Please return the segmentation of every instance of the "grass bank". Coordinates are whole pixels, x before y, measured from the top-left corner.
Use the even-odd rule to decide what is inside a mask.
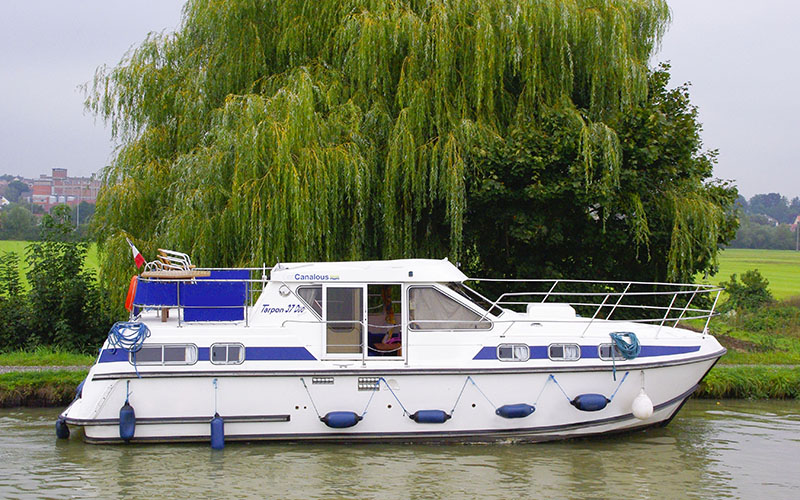
[[[95,356],[68,352],[48,347],[39,346],[33,350],[21,350],[4,353],[0,353],[0,366],[89,366],[93,364],[95,360]]]
[[[800,399],[800,366],[736,366],[716,365],[705,378],[696,393],[696,397],[717,399],[730,398],[769,399]]]
[[[0,374],[0,407],[13,407],[22,406],[33,407],[56,406],[67,406],[75,396],[76,388],[86,376],[88,371],[47,370],[45,371],[15,372]]]

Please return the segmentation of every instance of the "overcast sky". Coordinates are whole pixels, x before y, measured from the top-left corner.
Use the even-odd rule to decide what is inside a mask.
[[[795,2],[774,0],[670,0],[674,20],[655,61],[671,60],[673,83],[691,82],[691,99],[699,107],[705,147],[720,150],[715,176],[733,180],[748,199],[752,194],[777,191],[790,198],[800,195],[800,169],[795,152],[799,138],[800,100],[798,96],[800,31],[795,27],[800,9]],[[84,0],[80,1],[4,0],[0,5],[0,172],[35,177],[57,166],[69,169],[70,175],[91,175],[107,164],[113,152],[110,134],[101,121],[83,112],[83,96],[77,86],[92,79],[95,69],[102,64],[114,66],[131,46],[140,43],[149,31],[174,31],[179,26],[182,0]]]

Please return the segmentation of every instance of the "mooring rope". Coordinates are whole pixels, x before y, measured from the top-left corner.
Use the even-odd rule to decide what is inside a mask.
[[[108,343],[109,347],[115,350],[120,348],[131,354],[132,362],[134,366],[137,377],[141,379],[136,361],[136,353],[141,349],[144,342],[150,335],[150,330],[144,323],[136,322],[116,322],[111,328],[108,334]]]
[[[625,360],[630,360],[635,358],[640,354],[641,346],[637,336],[632,332],[614,332],[609,334],[617,349]],[[616,370],[614,353],[612,348],[611,356],[612,360],[612,377],[616,382]],[[627,337],[629,341],[626,341],[624,337]]]
[[[380,382],[383,382],[402,409],[405,415],[411,415],[402,403],[384,377],[380,377],[375,383],[375,388],[372,393],[362,414],[362,418],[366,415],[368,407],[370,405],[375,393],[378,392],[380,386]]]
[[[309,399],[316,414],[320,419],[322,418],[319,412],[318,411],[312,396],[311,395],[309,390],[303,377],[299,377],[308,395]]]
[[[613,401],[614,397],[629,374],[631,372],[626,371],[623,377],[615,390],[609,398],[609,401]]]

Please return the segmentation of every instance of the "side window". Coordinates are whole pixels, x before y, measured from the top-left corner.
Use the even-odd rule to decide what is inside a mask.
[[[243,345],[239,343],[220,343],[211,345],[210,360],[212,364],[241,364],[244,360],[245,354],[245,350]]]
[[[160,344],[143,346],[140,350],[129,354],[129,362],[141,365],[190,365],[196,363],[197,359],[197,347],[192,344]]]
[[[580,346],[576,344],[552,344],[548,346],[548,355],[551,360],[558,361],[575,361],[579,360],[581,355]]]
[[[523,362],[528,360],[530,356],[529,346],[525,344],[500,344],[497,349],[497,356],[500,361],[518,361]]]
[[[600,344],[598,347],[598,354],[600,359],[608,361],[612,360],[612,356],[614,360],[624,360],[625,358],[616,346],[610,343],[606,344]]]
[[[490,329],[493,324],[487,319],[436,289],[431,287],[414,287],[409,290],[409,325],[411,329],[420,330],[467,330]]]
[[[314,286],[302,286],[297,288],[297,293],[300,298],[321,317],[322,315],[322,285],[316,285]]]

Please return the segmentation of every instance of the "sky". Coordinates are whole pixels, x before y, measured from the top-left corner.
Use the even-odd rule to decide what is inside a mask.
[[[670,60],[673,86],[690,81],[690,94],[704,128],[702,135],[705,149],[718,149],[719,159],[714,176],[733,181],[746,198],[758,193],[779,192],[790,199],[800,195],[800,165],[795,156],[796,140],[800,139],[800,98],[795,87],[800,78],[798,59],[800,32],[796,27],[800,5],[788,0],[669,0],[673,21],[653,62]],[[84,110],[80,85],[91,81],[97,66],[115,66],[129,48],[141,42],[149,32],[174,31],[180,26],[182,0],[85,0],[68,2],[57,0],[0,1],[0,172],[35,177],[55,167],[68,168],[70,175],[88,176],[99,171],[112,159],[114,148],[108,127]]]

